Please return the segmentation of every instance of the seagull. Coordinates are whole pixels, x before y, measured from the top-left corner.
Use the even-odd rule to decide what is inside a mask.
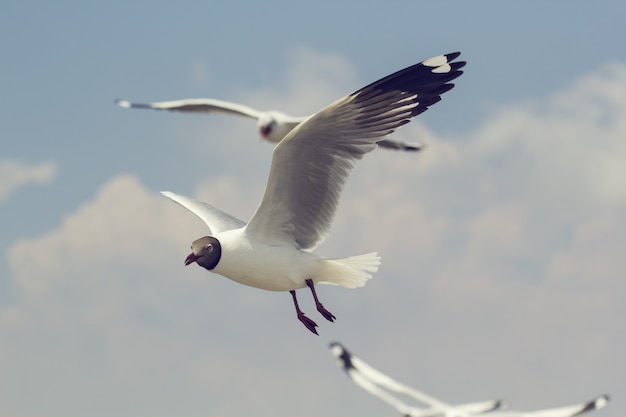
[[[191,211],[206,223],[210,234],[194,241],[191,246],[192,252],[185,260],[185,265],[196,263],[208,270],[242,284],[270,291],[290,291],[298,319],[307,329],[316,334],[318,325],[299,308],[295,290],[309,287],[318,312],[331,323],[336,317],[318,300],[315,283],[334,284],[349,288],[362,287],[378,268],[380,260],[376,252],[340,259],[325,259],[311,253],[329,234],[340,196],[350,172],[358,160],[376,148],[376,143],[441,99],[441,95],[455,86],[450,81],[460,76],[465,62],[452,62],[461,54],[457,52],[432,58],[392,74],[334,102],[296,126],[274,149],[268,181],[260,204],[247,224],[207,203],[167,191],[162,194]]]
[[[372,367],[346,349],[340,342],[332,342],[329,347],[339,364],[347,374],[358,386],[392,406],[404,417],[471,417],[488,412],[489,417],[572,417],[607,406],[609,399],[608,395],[601,395],[587,402],[570,406],[527,412],[509,410],[497,411],[508,407],[508,402],[501,400],[488,401],[455,405],[450,405],[396,381]],[[388,391],[408,396],[427,407],[414,407],[409,405],[392,395]]]
[[[278,143],[292,130],[308,117],[291,116],[279,111],[260,111],[241,104],[209,98],[195,98],[178,100],[147,103],[136,103],[121,99],[114,100],[118,106],[126,108],[137,108],[197,113],[220,113],[241,116],[256,119],[260,138],[272,143]],[[386,139],[376,142],[379,147],[396,150],[409,151],[419,151],[425,148],[422,144]]]
[[[503,400],[495,400],[455,405],[447,404],[428,395],[398,382],[370,366],[362,360],[354,355],[338,342],[331,342],[330,347],[331,352],[337,359],[339,364],[353,381],[366,391],[391,405],[405,417],[430,417],[441,416],[452,417],[479,414],[507,407],[509,403]],[[386,390],[393,391],[410,397],[428,407],[418,408],[410,406],[387,392]]]

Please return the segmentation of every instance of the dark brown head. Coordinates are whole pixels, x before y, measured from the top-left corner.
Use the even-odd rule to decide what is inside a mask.
[[[276,124],[276,120],[272,120],[267,123],[259,126],[259,133],[262,139],[270,140],[269,137],[272,133],[274,129]]]
[[[213,236],[206,236],[195,241],[191,244],[192,253],[188,255],[185,261],[185,265],[188,265],[194,262],[208,270],[213,270],[219,262],[221,257],[221,246],[219,241]]]

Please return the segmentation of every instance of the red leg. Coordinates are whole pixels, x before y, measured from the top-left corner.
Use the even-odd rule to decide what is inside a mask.
[[[312,332],[317,335],[316,327],[318,326],[313,320],[305,316],[305,314],[300,310],[296,296],[295,290],[288,291],[291,293],[297,314],[298,319]]]
[[[332,322],[337,318],[331,313],[327,310],[325,309],[321,302],[319,302],[315,289],[313,281],[310,279],[306,279],[305,281],[307,285],[310,289],[314,298],[317,310],[328,320]]]

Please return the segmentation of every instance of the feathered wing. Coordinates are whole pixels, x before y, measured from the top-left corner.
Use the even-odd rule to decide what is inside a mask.
[[[609,398],[607,395],[601,395],[587,402],[574,405],[548,409],[527,412],[517,411],[509,411],[489,413],[489,417],[573,417],[602,408],[608,404]]]
[[[602,395],[584,403],[568,406],[541,410],[529,412],[513,411],[490,412],[490,411],[507,407],[508,403],[504,401],[489,401],[463,404],[454,406],[442,402],[392,379],[369,365],[359,358],[351,354],[344,346],[337,342],[331,342],[330,347],[331,351],[350,378],[358,385],[372,394],[389,403],[406,415],[412,417],[425,417],[449,414],[455,410],[463,411],[469,415],[475,415],[487,413],[489,417],[573,417],[584,413],[602,408],[608,404],[609,399],[608,395]],[[387,393],[383,389],[392,391],[409,396],[422,403],[426,404],[430,408],[419,408],[411,407]]]
[[[435,57],[397,72],[365,87],[333,103],[300,124],[283,139],[275,149],[265,195],[247,227],[249,233],[273,244],[292,244],[304,250],[313,250],[328,234],[337,206],[340,195],[349,174],[356,162],[369,152],[376,148],[376,143],[441,99],[441,95],[455,86],[450,81],[460,76],[465,62],[451,62],[461,54],[454,53]]]
[[[397,411],[404,415],[410,415],[411,410],[412,408],[402,401],[383,390],[370,380],[361,374],[354,366],[353,360],[355,359],[343,346],[336,342],[332,342],[330,346],[332,352],[336,357],[340,365],[349,377],[356,385],[394,407]]]
[[[375,384],[385,389],[409,396],[415,399],[415,400],[435,409],[429,412],[436,414],[441,413],[448,409],[453,408],[450,405],[418,391],[398,382],[367,364],[366,362],[350,353],[344,346],[337,342],[331,343],[331,352],[335,355],[346,372],[350,371],[349,376],[357,374]]]
[[[454,405],[454,408],[462,411],[469,414],[481,414],[490,412],[495,410],[499,410],[509,407],[509,402],[502,400],[490,400],[486,401]]]
[[[460,411],[469,414],[481,414],[499,408],[506,407],[507,403],[500,401],[487,401],[457,405],[453,406],[398,382],[367,364],[366,362],[350,353],[344,346],[337,342],[332,342],[330,346],[331,351],[347,374],[357,385],[393,406],[404,415],[412,417],[442,417]],[[407,404],[390,394],[386,390],[408,396],[428,407],[414,407]]]
[[[177,203],[190,211],[204,221],[209,228],[211,234],[213,234],[232,229],[240,228],[246,225],[245,222],[230,215],[220,210],[209,204],[193,198],[180,195],[172,192],[164,191],[161,194]]]
[[[355,372],[347,371],[348,375],[353,381],[357,385],[366,391],[395,408],[402,416],[413,416],[418,410],[410,406],[396,397],[383,390],[361,375]]]
[[[204,98],[196,99],[184,99],[180,100],[145,103],[136,103],[119,99],[115,101],[118,106],[128,108],[138,108],[184,112],[207,113],[222,113],[235,115],[258,119],[261,113],[253,108],[244,105],[220,100]]]
[[[270,111],[262,112],[245,105],[221,100],[205,98],[199,98],[195,99],[186,99],[145,103],[137,103],[122,99],[114,100],[118,106],[126,108],[136,108],[194,113],[203,113],[207,114],[218,113],[247,117],[261,121],[275,120],[277,124],[270,135],[264,138],[270,142],[278,143],[294,128],[300,123],[309,117],[307,116],[291,116],[279,111]],[[405,142],[390,139],[386,139],[378,142],[379,147],[387,149],[407,151],[411,152],[423,150],[423,145],[417,143]]]

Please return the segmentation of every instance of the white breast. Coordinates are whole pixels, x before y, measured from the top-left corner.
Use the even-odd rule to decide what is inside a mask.
[[[249,239],[245,228],[231,230],[214,235],[220,242],[222,249],[221,259],[213,271],[232,280],[245,285],[272,291],[287,291],[302,288],[306,286],[305,280],[310,278],[317,282],[323,266],[323,260],[311,253],[300,251],[290,246],[272,246]]]

